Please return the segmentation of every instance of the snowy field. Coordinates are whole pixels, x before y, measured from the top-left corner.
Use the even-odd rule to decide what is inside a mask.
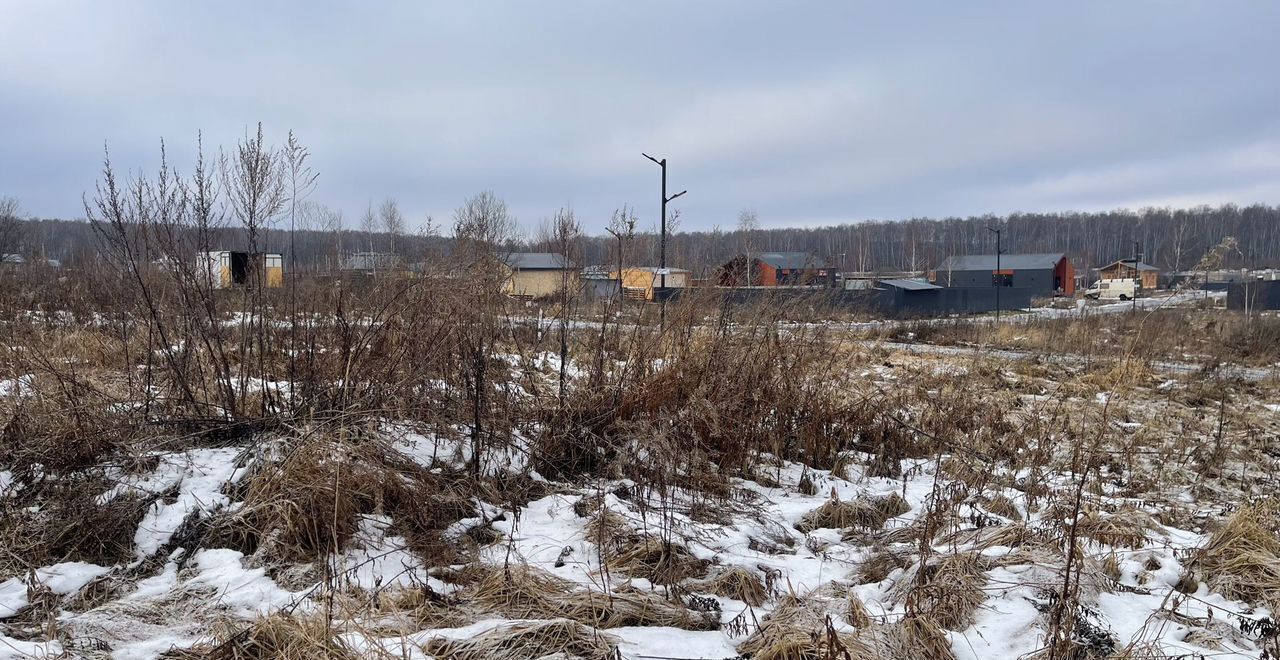
[[[1042,655],[1053,629],[1083,658],[1262,658],[1273,637],[1270,585],[1248,584],[1250,577],[1280,576],[1273,503],[1280,395],[1266,383],[1233,390],[1227,439],[1195,376],[1148,375],[1108,391],[1091,372],[1054,364],[986,365],[972,355],[922,355],[888,345],[878,365],[849,375],[875,387],[918,391],[898,412],[910,424],[925,424],[934,398],[978,371],[1008,413],[994,423],[989,416],[936,455],[895,457],[890,466],[855,447],[833,471],[762,457],[753,479],[733,478],[707,492],[685,485],[665,489],[627,479],[557,483],[531,470],[519,445],[488,456],[485,473],[530,479],[537,496],[514,505],[472,494],[441,538],[465,549],[462,563],[434,564],[396,525],[405,505],[377,501],[356,514],[351,536],[323,560],[287,561],[274,545],[291,530],[265,530],[254,549],[217,537],[218,521],[261,515],[253,501],[265,470],[279,469],[299,451],[296,438],[156,451],[133,466],[104,466],[95,503],[148,502],[131,534],[132,558],[109,565],[70,560],[34,567],[0,581],[0,658],[110,657],[115,658],[214,657],[231,642],[253,639],[263,657],[294,657],[267,642],[269,624],[326,638],[333,657],[440,658],[507,657],[664,659],[795,658],[942,658],[1008,660]],[[425,479],[468,464],[470,445],[387,422],[379,430],[379,465],[396,465],[405,480]],[[38,508],[40,477],[0,469],[0,498]],[[359,476],[365,451],[334,441],[317,462]],[[1109,440],[1093,446],[1099,461],[1081,462],[1082,448],[1054,424],[1085,424]],[[639,445],[637,462],[663,460]],[[1248,552],[1235,552],[1237,538],[1250,538]]]

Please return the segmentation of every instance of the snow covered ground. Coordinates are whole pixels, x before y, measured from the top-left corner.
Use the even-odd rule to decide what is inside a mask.
[[[1080,629],[1098,632],[1111,652],[1138,648],[1164,657],[1261,658],[1262,642],[1248,627],[1273,615],[1266,607],[1228,598],[1199,580],[1187,583],[1195,552],[1241,497],[1205,481],[1194,494],[1181,486],[1136,493],[1131,482],[1150,476],[1140,451],[1114,467],[1116,479],[1099,481],[1079,511],[1064,510],[1028,485],[1037,477],[1048,492],[1071,492],[1079,476],[1068,470],[1004,473],[996,466],[982,488],[948,467],[965,449],[937,456],[901,459],[898,477],[872,477],[868,457],[855,451],[837,473],[766,459],[753,479],[732,479],[730,491],[711,497],[689,489],[655,490],[623,479],[584,483],[541,483],[547,493],[517,507],[477,500],[475,518],[458,522],[457,537],[486,526],[493,534],[476,549],[473,566],[495,571],[519,565],[558,578],[583,594],[640,593],[718,616],[718,629],[628,625],[607,629],[625,659],[734,659],[788,597],[829,607],[833,632],[855,636],[861,626],[847,603],[859,602],[871,621],[890,626],[906,619],[925,597],[914,591],[924,570],[953,559],[971,562],[979,577],[972,615],[943,634],[955,659],[1014,660],[1043,647],[1048,615],[1064,582],[1065,554],[1054,549],[1076,522],[1128,524],[1126,535],[1098,532],[1079,543]],[[316,565],[271,566],[230,547],[188,547],[177,537],[185,522],[241,507],[236,488],[264,455],[239,446],[158,452],[144,471],[117,470],[97,501],[156,495],[133,532],[134,559],[113,567],[73,561],[43,566],[0,582],[0,658],[80,656],[147,659],[213,639],[229,626],[242,628],[275,613],[328,616]],[[432,639],[464,640],[523,621],[477,604],[475,580],[461,578],[461,567],[432,566],[417,555],[388,515],[364,514],[345,549],[324,562],[348,600],[364,604],[342,609],[333,627],[347,647],[366,654],[426,659]],[[1185,385],[1172,379],[1137,393],[1061,399],[1090,412],[1127,402],[1128,408],[1114,426],[1118,434],[1168,433],[1159,421],[1179,413],[1167,394]],[[397,458],[430,470],[469,460],[468,445],[389,424],[383,429]],[[691,572],[675,587],[623,568],[613,560],[622,550],[655,538],[679,548]],[[422,625],[423,619],[398,617],[394,631],[374,601],[405,593],[431,594],[456,612],[456,625]],[[834,525],[812,524],[812,512],[848,504],[872,506],[898,498],[904,503],[880,521]],[[736,567],[757,578],[768,594],[756,604],[717,591],[715,579]],[[1251,410],[1260,433],[1274,433],[1280,417],[1280,398],[1264,392]],[[485,470],[529,473],[521,450],[491,456]],[[0,498],[16,497],[24,486],[0,470]],[[876,366],[866,375],[892,384],[899,366]],[[969,369],[939,356],[933,369]],[[950,514],[931,518],[940,501],[948,503]],[[592,524],[612,520],[608,539]]]

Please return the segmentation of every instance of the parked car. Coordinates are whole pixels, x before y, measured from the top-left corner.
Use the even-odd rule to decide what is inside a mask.
[[[1085,291],[1085,297],[1095,300],[1114,300],[1127,301],[1138,297],[1141,291],[1139,280],[1133,279],[1111,279],[1097,281]]]

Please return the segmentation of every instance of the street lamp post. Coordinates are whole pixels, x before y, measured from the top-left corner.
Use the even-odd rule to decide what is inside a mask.
[[[667,197],[667,159],[657,159],[642,152],[643,156],[657,164],[661,167],[661,210],[660,233],[660,261],[659,265],[660,281],[660,287],[665,294],[666,284],[666,249],[667,233],[666,229],[667,217],[666,207],[667,203],[685,194],[687,190]]]

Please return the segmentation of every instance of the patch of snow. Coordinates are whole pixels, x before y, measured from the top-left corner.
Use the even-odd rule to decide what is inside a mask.
[[[66,595],[75,593],[94,579],[108,572],[109,568],[84,562],[66,562],[35,570],[35,581],[48,588],[57,595]],[[28,586],[25,577],[14,577],[0,583],[0,619],[12,617],[29,604],[27,596]]]
[[[618,645],[624,659],[671,658],[687,658],[724,659],[740,657],[733,641],[722,631],[691,631],[669,627],[621,627],[604,631],[623,640]]]
[[[344,553],[337,562],[337,570],[347,584],[371,591],[379,588],[396,587],[410,587],[425,583],[438,593],[450,593],[457,588],[427,575],[426,567],[418,557],[408,550],[407,541],[402,537],[387,534],[392,521],[389,517],[368,515],[362,517],[353,539],[355,547]]]
[[[267,614],[293,603],[299,595],[283,589],[266,575],[266,570],[261,568],[244,568],[243,563],[243,554],[235,550],[223,549],[205,549],[197,552],[193,557],[192,562],[200,572],[183,586],[187,588],[209,587],[215,591],[217,604],[236,616],[244,618]]]
[[[19,640],[0,634],[0,660],[35,660],[63,658],[63,646],[57,642],[27,641]]]
[[[34,391],[35,375],[27,374],[14,379],[10,379],[0,380],[0,397],[30,397]]]
[[[232,448],[206,448],[161,455],[159,465],[151,474],[123,479],[116,487],[101,496],[98,500],[105,502],[126,494],[155,495],[177,488],[178,492],[172,504],[159,499],[153,502],[140,522],[134,538],[136,557],[142,559],[151,556],[167,543],[189,514],[196,512],[206,513],[228,504],[230,500],[220,491],[224,485],[243,473],[238,473],[235,463],[239,450]]]

